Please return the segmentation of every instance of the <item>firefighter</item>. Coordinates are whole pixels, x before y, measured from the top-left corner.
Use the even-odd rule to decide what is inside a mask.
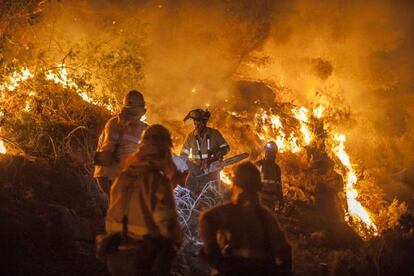
[[[147,124],[141,121],[142,116],[146,113],[144,97],[139,91],[132,90],[124,98],[122,110],[118,115],[111,118],[107,121],[99,138],[94,162],[95,166],[94,175],[93,175],[102,191],[108,194],[110,189],[111,184],[119,172],[119,169],[128,157],[137,150],[141,135],[147,126]]]
[[[172,262],[176,251],[182,239],[182,232],[179,224],[171,182],[177,171],[173,162],[171,153],[172,141],[169,131],[161,125],[151,125],[144,133],[138,150],[129,160],[119,176],[114,182],[110,192],[110,203],[106,218],[106,233],[117,233],[122,232],[124,239],[118,247],[117,251],[107,256],[107,262],[108,268],[112,275],[169,275]]]
[[[180,156],[190,161],[189,164],[190,171],[185,185],[191,188],[195,188],[196,191],[202,189],[204,183],[210,181],[219,179],[219,174],[217,173],[201,180],[197,180],[197,176],[203,173],[203,170],[207,169],[212,162],[222,159],[229,151],[231,149],[219,130],[213,128],[207,127],[207,123],[210,117],[210,111],[199,109],[194,109],[188,113],[184,119],[184,122],[191,118],[194,123],[194,130],[188,134],[186,138],[180,154]]]
[[[234,173],[231,202],[217,206],[203,213],[200,218],[200,234],[204,244],[201,254],[207,261],[212,270],[211,275],[284,275],[289,273],[291,269],[291,249],[273,214],[268,209],[261,206],[258,197],[258,192],[261,186],[261,177],[260,172],[252,162],[244,162],[237,166]]]
[[[268,208],[272,211],[274,211],[277,203],[278,203],[278,208],[284,208],[284,201],[282,189],[281,171],[280,166],[276,163],[276,159],[278,151],[277,144],[272,141],[265,144],[264,151],[265,155],[263,159],[260,160],[256,163],[260,170],[262,175],[262,186],[259,192],[260,203],[264,206]]]

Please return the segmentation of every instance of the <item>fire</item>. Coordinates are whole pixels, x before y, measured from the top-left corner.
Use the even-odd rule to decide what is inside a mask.
[[[287,138],[280,116],[264,110],[257,113],[255,117],[256,130],[256,134],[259,139],[263,141],[275,141],[279,149],[279,153],[287,152],[298,153],[304,147],[309,145],[314,138],[314,135],[308,126],[310,123],[308,116],[308,109],[304,107],[298,107],[291,110],[294,116],[299,122],[299,130],[302,135],[303,139],[299,139],[295,134],[295,130],[292,131]],[[346,173],[344,175],[344,191],[346,196],[347,208],[345,218],[350,225],[354,221],[358,221],[364,228],[356,230],[363,236],[367,234],[366,228],[371,233],[377,235],[378,231],[376,226],[371,219],[369,213],[358,200],[358,192],[355,187],[358,180],[355,171],[348,155],[345,150],[345,143],[346,139],[345,135],[336,135],[334,139],[335,146],[330,149],[339,160],[339,165],[344,167]],[[318,119],[322,119],[325,109],[320,105],[313,110],[313,115]]]
[[[307,112],[308,114],[308,109],[304,107],[300,107],[302,108],[294,108],[291,110],[295,117],[295,118],[299,120],[300,124],[300,130],[303,136],[304,141],[305,145],[309,145],[313,138],[313,136],[307,125],[308,121],[309,121],[308,118]]]
[[[58,64],[57,66],[57,72],[53,72],[56,71],[56,70],[48,70],[45,74],[46,79],[54,82],[61,85],[65,88],[69,88],[75,90],[78,95],[85,101],[92,104],[105,107],[105,108],[110,111],[114,113],[115,109],[112,105],[106,104],[105,104],[93,98],[79,88],[75,81],[74,81],[68,76],[68,72],[65,64]]]
[[[346,177],[346,182],[344,188],[345,193],[348,207],[348,211],[346,215],[346,220],[350,223],[350,217],[365,224],[366,227],[374,232],[374,236],[378,234],[377,227],[372,221],[368,212],[357,199],[358,195],[358,191],[356,190],[355,185],[357,182],[357,177],[355,171],[348,155],[345,150],[345,146],[346,136],[342,134],[340,135],[336,135],[335,140],[337,143],[333,150],[335,154],[341,162],[345,168],[346,172],[345,179]]]
[[[0,154],[6,154],[7,152],[7,150],[2,139],[0,139]],[[0,134],[1,132],[1,127],[0,129]]]
[[[262,112],[256,114],[255,118],[256,128],[256,134],[260,140],[264,142],[273,141],[277,144],[279,152],[283,153],[288,151],[295,153],[300,152],[301,148],[298,143],[298,139],[293,131],[291,132],[287,139],[280,116],[272,114],[266,111],[262,110]]]
[[[227,186],[231,186],[232,184],[232,182],[229,174],[226,172],[222,170],[221,172],[220,170],[220,178],[221,182],[225,184]]]
[[[318,106],[313,110],[313,114],[316,118],[321,119],[323,116],[325,110],[324,106],[320,105]]]
[[[5,147],[4,143],[0,138],[0,154],[6,154],[7,152],[6,148]]]
[[[106,104],[94,98],[89,95],[78,86],[74,80],[69,77],[68,71],[65,64],[60,64],[55,69],[47,70],[44,76],[46,80],[50,80],[57,84],[61,85],[62,87],[71,89],[75,90],[78,95],[85,101],[92,104],[104,107],[105,108],[113,113],[115,109],[112,105]],[[0,99],[5,99],[6,101],[9,96],[9,92],[15,91],[20,85],[23,82],[34,78],[34,75],[29,68],[24,67],[11,73],[11,75],[4,78],[6,80],[0,84]],[[27,113],[32,112],[31,101],[28,99],[24,101],[24,106],[22,106],[22,110]],[[4,145],[4,141],[0,139],[0,153],[4,155],[7,151]],[[37,95],[36,91],[28,91],[26,92],[29,97],[33,97]],[[3,111],[0,111],[0,117],[4,117],[5,115]],[[145,116],[142,120],[146,120]]]
[[[28,68],[23,67],[19,70],[21,71],[14,71],[11,76],[8,77],[8,82],[7,80],[4,84],[0,84],[0,91],[6,90],[10,91],[14,91],[20,84],[20,82],[22,82],[34,76],[30,71]],[[2,96],[4,97],[4,95],[2,92]]]
[[[26,112],[30,112],[31,110],[30,103],[27,99],[25,102],[25,106],[24,111]]]

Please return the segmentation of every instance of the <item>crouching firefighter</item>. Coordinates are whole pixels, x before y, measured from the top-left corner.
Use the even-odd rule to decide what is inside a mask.
[[[261,175],[256,166],[250,162],[244,162],[237,166],[234,173],[231,202],[217,206],[203,213],[200,218],[200,234],[204,244],[201,254],[212,268],[211,275],[290,275],[291,269],[291,248],[279,226],[275,217],[270,211],[259,204],[258,193],[261,186]]]
[[[121,112],[116,116],[109,119],[105,125],[103,130],[99,137],[94,162],[95,167],[94,172],[94,176],[100,189],[108,195],[110,190],[111,184],[119,172],[119,169],[128,157],[137,150],[142,133],[148,125],[140,120],[146,112],[144,99],[142,94],[138,91],[132,90],[125,96]]]
[[[207,127],[207,123],[210,117],[210,112],[206,110],[196,109],[189,112],[184,119],[184,122],[192,118],[194,125],[194,130],[188,134],[186,138],[180,154],[181,157],[189,160],[189,174],[185,185],[194,191],[199,192],[203,188],[204,184],[210,181],[219,180],[219,172],[214,173],[206,177],[199,179],[196,177],[203,174],[204,170],[208,169],[209,165],[215,161],[220,160],[229,152],[230,148],[228,144],[218,129]]]
[[[279,209],[284,207],[284,200],[283,196],[282,187],[281,171],[280,166],[276,163],[276,159],[278,151],[277,144],[272,141],[267,143],[264,148],[264,158],[260,160],[256,163],[261,171],[262,177],[262,186],[259,192],[260,203],[264,206],[268,208],[272,211],[274,211],[276,207]]]
[[[177,172],[171,156],[172,141],[168,130],[160,125],[152,125],[144,133],[138,151],[131,158],[129,162],[115,181],[110,192],[110,203],[106,218],[106,233],[122,233],[121,242],[115,251],[107,255],[106,259],[109,271],[113,276],[124,275],[169,275],[171,267],[176,251],[182,240],[182,232],[178,221],[171,181]]]

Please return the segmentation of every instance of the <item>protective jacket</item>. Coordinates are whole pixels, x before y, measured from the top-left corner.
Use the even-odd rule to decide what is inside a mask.
[[[173,232],[179,230],[178,224],[177,213],[175,207],[175,202],[171,184],[161,171],[150,162],[137,160],[132,163],[121,173],[112,186],[110,194],[110,203],[106,219],[106,229],[107,233],[114,233],[122,231],[125,206],[129,204],[127,209],[128,225],[128,235],[136,239],[140,239],[144,236],[158,237],[162,235],[173,240],[173,242],[179,242],[180,233]]]
[[[98,140],[97,152],[109,152],[113,153],[116,161],[107,166],[95,166],[94,177],[105,177],[113,181],[119,172],[119,168],[123,165],[128,157],[137,150],[140,141],[141,135],[147,126],[148,125],[142,122],[131,124],[122,116],[118,115],[108,120]]]
[[[235,203],[228,203],[211,209],[203,213],[200,219],[200,233],[201,237],[204,242],[204,247],[202,253],[211,267],[219,272],[218,275],[234,275],[225,273],[231,271],[237,271],[239,265],[246,265],[245,269],[249,269],[249,264],[253,264],[258,270],[266,266],[276,266],[276,258],[281,257],[290,263],[291,253],[290,248],[274,216],[266,209],[260,206],[258,202],[253,203],[240,200]],[[256,271],[254,275],[263,275]]]
[[[257,161],[256,165],[259,167],[262,175],[262,187],[259,193],[259,198],[262,203],[273,202],[273,208],[270,206],[273,211],[275,201],[283,202],[282,182],[281,177],[281,171],[280,166],[273,161],[269,161],[264,159]]]
[[[186,138],[183,146],[180,155],[191,159],[195,164],[199,165],[203,162],[201,161],[210,159],[213,155],[219,151],[222,151],[223,155],[227,154],[229,152],[230,148],[228,144],[225,140],[221,133],[216,129],[207,127],[202,137],[194,130],[188,134]]]

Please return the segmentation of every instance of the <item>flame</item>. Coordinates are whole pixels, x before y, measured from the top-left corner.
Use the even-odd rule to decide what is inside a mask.
[[[298,139],[293,131],[290,133],[288,138],[286,138],[286,134],[284,131],[283,125],[280,116],[272,114],[269,114],[269,112],[263,110],[255,115],[256,130],[256,134],[260,140],[264,142],[273,141],[278,145],[278,151],[282,153],[287,151],[295,153],[299,152],[302,149],[298,143]]]
[[[357,177],[355,171],[348,155],[345,150],[345,146],[346,136],[343,134],[335,136],[335,140],[338,144],[332,149],[345,168],[346,172],[345,179],[346,177],[346,182],[344,188],[345,193],[348,207],[348,211],[346,215],[346,219],[349,223],[352,216],[354,219],[363,223],[370,229],[374,232],[374,235],[379,234],[376,225],[372,221],[368,212],[357,199],[358,195],[358,191],[356,190],[355,185],[357,182]]]
[[[313,114],[316,118],[321,119],[323,116],[325,109],[323,105],[321,105],[317,106],[317,107],[313,109]]]
[[[31,111],[30,103],[27,99],[25,102],[25,106],[24,110],[26,113]]]
[[[0,139],[0,154],[6,154],[7,152],[7,150],[2,139]],[[0,129],[0,134],[1,132],[1,127]]]
[[[220,170],[220,178],[221,182],[225,184],[227,186],[232,186],[232,182],[230,176],[230,174],[222,170],[221,172]]]
[[[303,147],[308,145],[314,137],[308,126],[309,122],[308,115],[308,110],[304,107],[299,107],[291,110],[297,120],[300,122],[299,129],[304,139],[298,139],[293,130],[287,139],[280,116],[273,114],[269,111],[262,110],[255,115],[256,134],[259,139],[263,141],[275,141],[281,153],[286,152],[299,153]],[[362,236],[369,234],[364,229],[368,229],[369,233],[378,234],[377,228],[371,219],[369,213],[358,200],[358,192],[355,187],[358,180],[355,171],[348,155],[345,150],[345,143],[346,139],[345,135],[335,135],[335,145],[331,150],[334,154],[339,159],[340,165],[344,167],[346,172],[344,176],[344,191],[346,196],[347,208],[345,218],[350,225],[352,220],[360,222],[364,227],[363,229],[357,229],[358,233]],[[324,107],[321,105],[313,110],[313,115],[318,118],[323,118]]]
[[[23,67],[19,70],[21,71],[14,71],[5,83],[0,85],[0,91],[6,90],[10,91],[14,91],[20,84],[22,82],[34,76],[30,71],[28,68]],[[4,93],[2,93],[2,97],[5,97]]]
[[[0,138],[0,154],[6,154],[7,152],[6,148],[5,147],[4,143]]]
[[[105,108],[110,111],[114,113],[115,109],[112,105],[102,103],[96,99],[93,98],[79,88],[75,81],[74,81],[68,76],[68,72],[65,64],[58,64],[57,67],[57,73],[52,70],[48,70],[45,74],[46,79],[54,82],[61,85],[65,88],[69,88],[75,90],[78,95],[85,101],[92,104],[105,107]]]
[[[299,107],[301,108],[294,108],[291,110],[295,117],[295,118],[299,120],[300,124],[300,130],[303,136],[304,141],[305,145],[309,145],[313,138],[313,136],[307,125],[308,121],[308,117],[307,112],[308,114],[308,109],[304,107]]]

